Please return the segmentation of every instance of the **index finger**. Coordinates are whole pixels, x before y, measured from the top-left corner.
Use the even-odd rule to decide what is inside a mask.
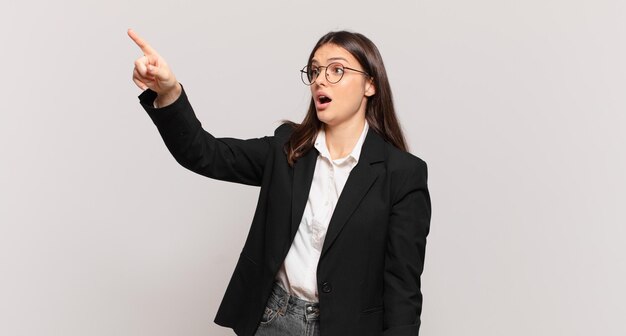
[[[156,51],[144,40],[136,34],[133,30],[129,28],[128,30],[128,34],[131,39],[137,44],[146,55],[152,54],[156,54]]]

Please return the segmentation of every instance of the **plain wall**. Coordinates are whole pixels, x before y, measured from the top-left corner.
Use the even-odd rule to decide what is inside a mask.
[[[317,39],[330,30],[347,29],[363,33],[377,44],[386,63],[398,114],[413,153],[428,162],[433,211],[423,282],[424,306],[421,336],[625,335],[626,257],[626,3],[622,0],[489,0],[387,1],[131,1],[7,1],[0,3],[0,289],[0,334],[9,336],[138,335],[233,335],[212,322],[249,228],[259,188],[208,179],[185,170],[174,161],[136,98],[141,92],[130,79],[134,60],[143,55],[125,33],[131,26],[166,59],[185,88],[203,126],[215,136],[250,138],[271,134],[282,118],[302,121],[310,95],[298,74]]]

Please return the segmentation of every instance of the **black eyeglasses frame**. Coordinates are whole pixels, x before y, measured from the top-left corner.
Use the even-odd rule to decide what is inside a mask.
[[[324,68],[324,72],[325,78],[329,83],[334,84],[338,83],[343,78],[344,72],[338,80],[334,82],[329,80],[329,76],[327,72],[328,67],[335,65],[340,65],[342,69],[346,69],[360,73],[366,76],[371,78],[372,76],[368,73],[364,71],[345,66],[342,64],[337,62],[333,62],[325,66],[318,66],[318,68]],[[308,72],[305,70],[310,66],[306,65],[300,70],[301,74],[301,79],[304,84],[308,86],[312,85],[319,76],[319,74],[309,83],[307,83],[308,77]],[[306,80],[305,78],[306,75]]]

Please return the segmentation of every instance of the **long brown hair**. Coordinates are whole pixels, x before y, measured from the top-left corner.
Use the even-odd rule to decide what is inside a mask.
[[[405,139],[395,113],[391,91],[386,72],[381,55],[374,43],[362,34],[345,31],[328,32],[317,43],[310,54],[306,65],[310,65],[316,51],[325,44],[333,44],[343,48],[355,57],[366,72],[371,75],[376,90],[375,94],[367,98],[365,117],[370,127],[385,140],[403,151],[407,151]],[[322,127],[322,122],[318,119],[314,101],[312,96],[309,106],[308,111],[302,123],[298,124],[289,120],[281,120],[291,125],[294,129],[289,141],[285,143],[284,151],[287,156],[289,165],[292,167],[298,159],[306,154],[313,146],[317,134]]]

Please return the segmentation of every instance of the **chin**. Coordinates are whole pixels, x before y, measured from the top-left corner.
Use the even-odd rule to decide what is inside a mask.
[[[332,125],[334,120],[334,118],[327,116],[329,115],[325,113],[326,111],[322,112],[318,112],[317,115],[319,121],[327,125]]]
[[[327,122],[328,118],[328,114],[327,111],[322,111],[316,110],[316,114],[318,119],[323,122]]]

